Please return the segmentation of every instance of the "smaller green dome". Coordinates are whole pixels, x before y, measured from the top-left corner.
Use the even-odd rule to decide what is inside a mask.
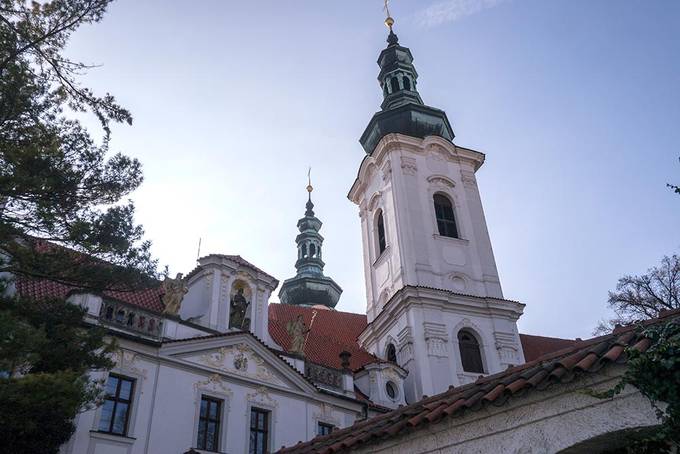
[[[333,309],[338,301],[342,292],[340,286],[331,279],[323,274],[324,263],[322,259],[322,246],[324,239],[319,233],[322,223],[315,215],[313,210],[314,206],[311,200],[311,190],[306,205],[305,216],[298,220],[297,227],[300,232],[295,239],[297,245],[298,255],[295,265],[297,272],[296,276],[285,281],[282,285],[279,295],[281,303],[306,306],[323,305]]]

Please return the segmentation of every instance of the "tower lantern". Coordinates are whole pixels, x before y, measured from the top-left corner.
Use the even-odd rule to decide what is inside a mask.
[[[280,301],[285,304],[308,306],[322,305],[333,309],[341,296],[342,288],[330,278],[324,275],[323,271],[325,264],[322,259],[322,247],[324,239],[319,232],[323,223],[314,214],[314,204],[311,199],[311,194],[313,190],[310,179],[307,187],[308,199],[304,216],[298,220],[297,226],[300,233],[296,236],[297,252],[297,258],[295,265],[297,272],[295,277],[286,280],[282,285],[279,295]]]

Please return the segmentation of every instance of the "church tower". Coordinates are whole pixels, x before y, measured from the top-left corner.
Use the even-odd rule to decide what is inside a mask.
[[[418,76],[411,51],[401,45],[392,29],[393,19],[385,21],[390,28],[386,47],[377,59],[380,70],[378,79],[384,98],[380,111],[373,116],[359,140],[366,153],[348,197],[359,206],[361,221],[369,325],[359,338],[363,346],[377,356],[387,359],[396,355],[397,363],[409,371],[406,383],[407,398],[411,401],[475,380],[479,375],[495,373],[524,360],[516,324],[523,311],[524,304],[504,299],[484,215],[475,173],[484,164],[485,154],[455,145],[453,130],[445,112],[424,104],[417,89]]]
[[[295,239],[297,246],[297,259],[295,266],[297,273],[295,277],[286,280],[282,285],[279,296],[281,303],[306,306],[316,306],[321,305],[331,309],[335,307],[343,290],[334,280],[324,275],[323,270],[325,264],[322,259],[322,246],[324,239],[319,233],[322,223],[315,215],[313,210],[314,206],[311,200],[311,193],[313,189],[310,182],[307,187],[308,199],[304,217],[298,220],[297,226],[300,232]]]

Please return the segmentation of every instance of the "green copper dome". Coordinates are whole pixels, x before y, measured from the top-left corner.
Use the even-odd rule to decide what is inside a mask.
[[[298,221],[297,226],[300,232],[296,238],[298,256],[295,266],[297,273],[295,277],[286,280],[282,285],[279,296],[281,303],[306,306],[323,305],[333,309],[341,296],[342,290],[332,279],[323,274],[324,263],[322,259],[322,244],[324,239],[319,233],[322,223],[315,215],[313,210],[314,206],[311,200],[311,190],[306,206],[305,216]]]
[[[452,128],[444,111],[425,105],[420,96],[417,89],[417,81],[418,75],[413,63],[413,57],[409,49],[400,45],[396,34],[391,29],[387,41],[389,46],[381,52],[377,62],[380,67],[378,80],[383,91],[384,100],[381,105],[381,110],[374,115],[361,137],[360,142],[367,153],[371,154],[381,139],[386,135],[392,133],[399,133],[420,138],[435,135],[451,140],[455,137]]]

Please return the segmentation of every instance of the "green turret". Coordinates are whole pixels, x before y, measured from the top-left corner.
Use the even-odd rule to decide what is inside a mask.
[[[311,183],[307,188],[309,194],[306,206],[305,216],[298,221],[297,226],[300,232],[296,238],[298,256],[295,266],[297,272],[296,276],[284,282],[279,293],[280,303],[307,306],[322,305],[334,309],[343,290],[332,279],[323,274],[324,263],[322,259],[322,250],[323,238],[319,233],[322,223],[315,215],[313,210],[314,206],[311,200],[311,193],[313,189]]]
[[[371,154],[381,139],[386,135],[392,133],[399,133],[420,138],[432,135],[440,136],[452,141],[455,135],[444,111],[425,105],[420,96],[417,89],[417,82],[418,74],[413,64],[413,57],[409,49],[400,45],[397,35],[392,30],[391,23],[387,23],[390,29],[387,41],[388,45],[381,53],[377,62],[380,67],[378,79],[383,92],[384,99],[381,105],[381,110],[374,115],[361,137],[360,142],[367,153]]]

